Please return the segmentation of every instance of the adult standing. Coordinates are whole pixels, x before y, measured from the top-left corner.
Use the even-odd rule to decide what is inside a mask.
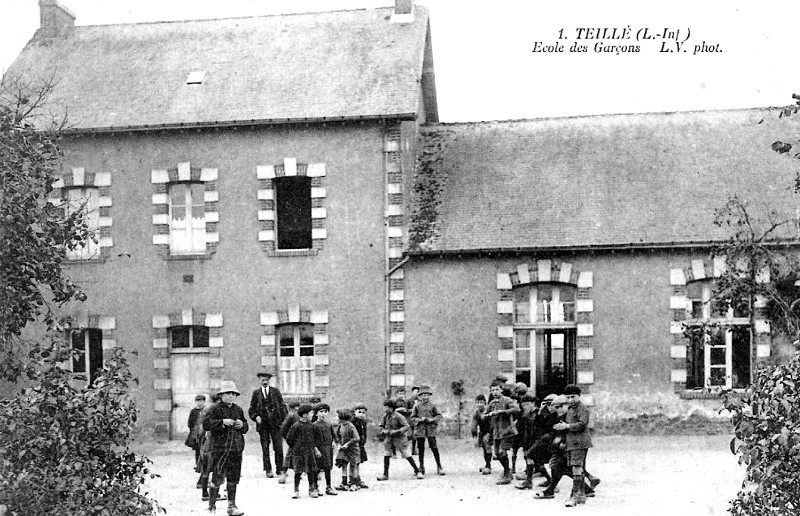
[[[271,374],[263,371],[256,374],[262,384],[253,391],[248,412],[249,417],[256,423],[256,428],[259,434],[262,451],[263,469],[268,478],[274,477],[269,451],[269,445],[271,440],[274,453],[276,471],[283,472],[283,438],[281,432],[281,425],[288,413],[281,394],[277,388],[270,385]]]

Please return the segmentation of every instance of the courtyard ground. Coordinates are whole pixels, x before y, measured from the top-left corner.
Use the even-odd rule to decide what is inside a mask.
[[[729,500],[734,497],[745,473],[728,449],[729,436],[596,436],[588,458],[588,470],[602,479],[595,498],[588,499],[587,504],[576,508],[563,507],[571,486],[571,479],[561,480],[559,493],[553,500],[535,500],[532,491],[520,491],[511,486],[495,486],[497,472],[485,477],[477,473],[482,460],[473,440],[439,438],[446,476],[430,475],[432,460],[428,451],[428,474],[424,480],[414,479],[408,463],[399,458],[391,460],[390,481],[377,483],[376,477],[382,470],[379,443],[371,443],[368,448],[369,462],[363,465],[362,476],[370,489],[310,499],[305,477],[301,486],[301,498],[293,501],[291,479],[284,486],[262,475],[259,443],[248,435],[237,505],[249,516],[298,513],[385,515],[503,515],[533,513],[542,515],[587,514],[608,516],[677,514],[693,516],[726,514]],[[193,452],[177,440],[166,443],[135,443],[135,449],[153,460],[153,470],[162,477],[149,482],[150,492],[171,515],[202,515],[208,503],[200,501],[200,491],[194,488],[198,476],[193,472]],[[218,502],[217,514],[224,515],[227,502]],[[340,476],[333,474],[335,484],[339,484]]]

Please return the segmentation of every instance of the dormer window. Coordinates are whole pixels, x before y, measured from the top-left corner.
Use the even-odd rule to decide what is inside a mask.
[[[206,76],[206,71],[193,71],[188,74],[186,81],[186,85],[197,84],[202,84]]]

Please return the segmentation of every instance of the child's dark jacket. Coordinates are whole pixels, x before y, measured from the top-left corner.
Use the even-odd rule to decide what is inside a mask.
[[[281,425],[281,433],[284,439],[286,439],[290,429],[293,425],[301,419],[299,415],[295,412],[289,413],[284,420]]]
[[[318,448],[322,455],[318,463],[321,470],[329,470],[333,468],[333,445],[335,438],[333,427],[330,423],[319,419],[313,423],[319,435],[318,434],[319,443]]]
[[[296,472],[314,473],[320,470],[319,461],[315,452],[318,452],[321,445],[319,433],[315,425],[308,421],[301,419],[292,426],[287,435],[286,440],[292,450],[292,469]]]
[[[362,463],[367,461],[366,443],[367,443],[367,423],[366,419],[361,419],[357,417],[352,418],[352,423],[356,429],[359,436],[360,452],[360,458],[359,462]]]
[[[211,433],[211,453],[234,452],[242,453],[244,446],[244,440],[243,435],[247,433],[248,429],[248,424],[242,408],[234,403],[230,405],[220,402],[213,406],[206,415],[203,420],[203,428]],[[240,420],[244,423],[241,429],[237,429],[232,426],[226,427],[223,423],[223,419],[229,419]]]

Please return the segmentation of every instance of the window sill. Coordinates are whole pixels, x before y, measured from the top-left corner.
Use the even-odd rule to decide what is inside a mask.
[[[173,354],[205,354],[209,353],[209,348],[170,348],[170,352]]]
[[[717,390],[713,391],[703,390],[687,390],[679,393],[679,397],[686,400],[707,399],[720,399],[725,394],[740,394],[745,392],[745,389],[733,389],[729,390]]]
[[[98,256],[93,258],[77,258],[73,259],[69,258],[65,258],[62,262],[63,265],[78,265],[95,264],[104,263],[106,260],[106,258],[102,256]]]
[[[166,259],[170,261],[185,261],[202,260],[206,260],[211,258],[211,253],[205,252],[207,253],[193,254],[170,254],[166,256]]]
[[[296,250],[274,250],[266,252],[267,256],[274,257],[293,257],[312,256],[316,256],[320,253],[318,249],[300,249]]]

